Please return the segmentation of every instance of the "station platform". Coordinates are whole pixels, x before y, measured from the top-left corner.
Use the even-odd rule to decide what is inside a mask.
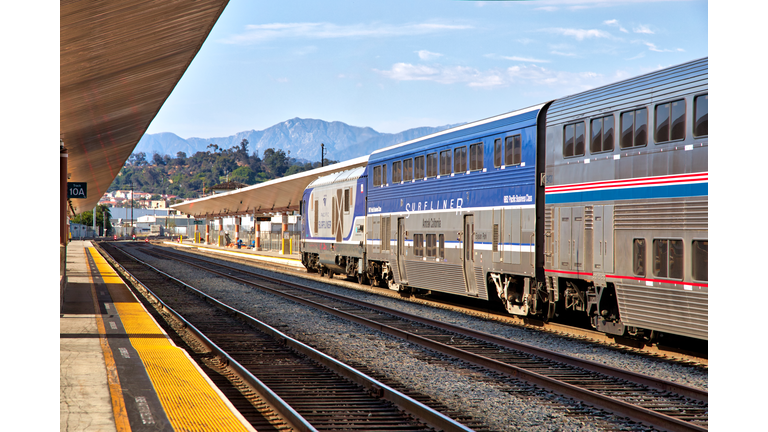
[[[239,249],[231,247],[222,247],[211,244],[199,243],[195,243],[191,240],[183,239],[180,244],[177,238],[176,241],[162,241],[162,244],[171,246],[191,248],[195,248],[209,252],[217,253],[265,262],[276,263],[298,268],[305,269],[301,261],[301,257],[298,253],[288,254],[280,254],[279,251],[260,250],[256,250],[244,246]]]
[[[177,347],[89,241],[73,241],[67,247],[67,279],[60,316],[60,431],[255,431],[182,348]]]

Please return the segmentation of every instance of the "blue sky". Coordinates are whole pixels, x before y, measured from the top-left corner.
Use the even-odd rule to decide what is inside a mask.
[[[661,68],[708,56],[708,4],[704,1],[631,1],[563,0],[516,2],[480,2],[435,0],[371,2],[367,1],[271,1],[231,0],[200,51],[146,133],[172,132],[184,138],[226,136],[245,130],[260,130],[294,117],[340,121],[356,126],[369,126],[381,132],[396,132],[417,126],[434,126],[472,121],[518,109]]]

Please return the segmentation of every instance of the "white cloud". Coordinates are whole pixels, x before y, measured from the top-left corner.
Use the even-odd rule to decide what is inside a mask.
[[[589,38],[611,38],[610,34],[604,31],[596,29],[579,29],[557,28],[550,28],[548,29],[543,29],[546,31],[563,35],[573,37],[580,41]]]
[[[685,50],[681,48],[671,49],[661,49],[659,48],[654,44],[650,42],[641,42],[646,45],[650,51],[659,52],[684,52]]]
[[[602,23],[613,27],[618,27],[619,31],[626,33],[630,33],[626,29],[619,24],[618,20],[614,19],[610,20],[607,20]]]
[[[219,40],[223,43],[234,44],[253,44],[270,40],[292,38],[315,39],[349,38],[354,37],[381,37],[410,36],[450,31],[472,29],[471,25],[446,24],[435,22],[396,25],[380,24],[365,24],[339,25],[331,23],[276,23],[253,25],[247,25],[244,32]]]
[[[550,51],[551,54],[562,56],[571,57],[575,57],[576,55],[575,53],[569,52],[554,51]]]
[[[417,51],[417,53],[420,59],[425,60],[432,60],[440,57],[444,55],[443,54],[431,52],[426,50],[419,50],[421,51]]]
[[[644,25],[640,25],[638,26],[633,28],[634,33],[649,34],[654,34],[654,33],[648,26]]]
[[[534,63],[549,63],[549,60],[538,59],[526,57],[512,56],[504,56],[493,54],[488,54],[484,57],[495,59],[498,59],[516,61]]]
[[[429,66],[404,63],[395,63],[389,71],[374,70],[382,75],[395,81],[429,81],[441,84],[462,84],[469,87],[486,88],[506,87],[511,85],[532,86],[561,87],[564,92],[573,91],[581,91],[604,84],[607,80],[602,75],[592,72],[582,72],[578,73],[551,70],[534,65],[515,66],[504,69],[494,69],[483,71],[474,68],[461,66],[447,66],[437,65]]]

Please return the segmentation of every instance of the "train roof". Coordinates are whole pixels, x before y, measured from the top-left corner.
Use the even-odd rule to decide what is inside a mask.
[[[470,139],[472,135],[478,134],[502,127],[507,127],[511,124],[527,122],[531,120],[535,120],[539,112],[546,103],[538,105],[488,118],[449,129],[419,138],[374,151],[370,156],[369,163],[391,157],[399,154],[412,152],[420,150],[438,143],[448,143],[460,141],[466,139]]]
[[[331,174],[317,179],[311,182],[306,188],[312,188],[325,185],[343,182],[351,180],[355,180],[365,175],[367,167],[363,166],[349,170]]]
[[[264,214],[268,212],[287,212],[299,210],[299,204],[302,198],[304,190],[308,185],[319,178],[330,177],[328,173],[341,173],[353,171],[357,168],[364,169],[369,156],[363,156],[358,158],[276,179],[250,186],[237,190],[188,201],[171,206],[171,208],[196,217],[217,217],[231,215],[256,214]]]
[[[547,124],[557,124],[574,120],[595,116],[605,112],[627,109],[646,104],[649,99],[653,101],[662,101],[681,95],[708,89],[708,57],[695,60],[589,90],[555,100],[547,111]]]

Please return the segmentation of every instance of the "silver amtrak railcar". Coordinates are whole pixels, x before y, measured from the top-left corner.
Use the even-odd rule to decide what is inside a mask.
[[[612,334],[663,332],[707,340],[708,324],[708,62],[705,58],[557,100],[549,108],[546,125],[546,164],[545,271],[550,287],[565,308],[588,313],[596,329]]]

